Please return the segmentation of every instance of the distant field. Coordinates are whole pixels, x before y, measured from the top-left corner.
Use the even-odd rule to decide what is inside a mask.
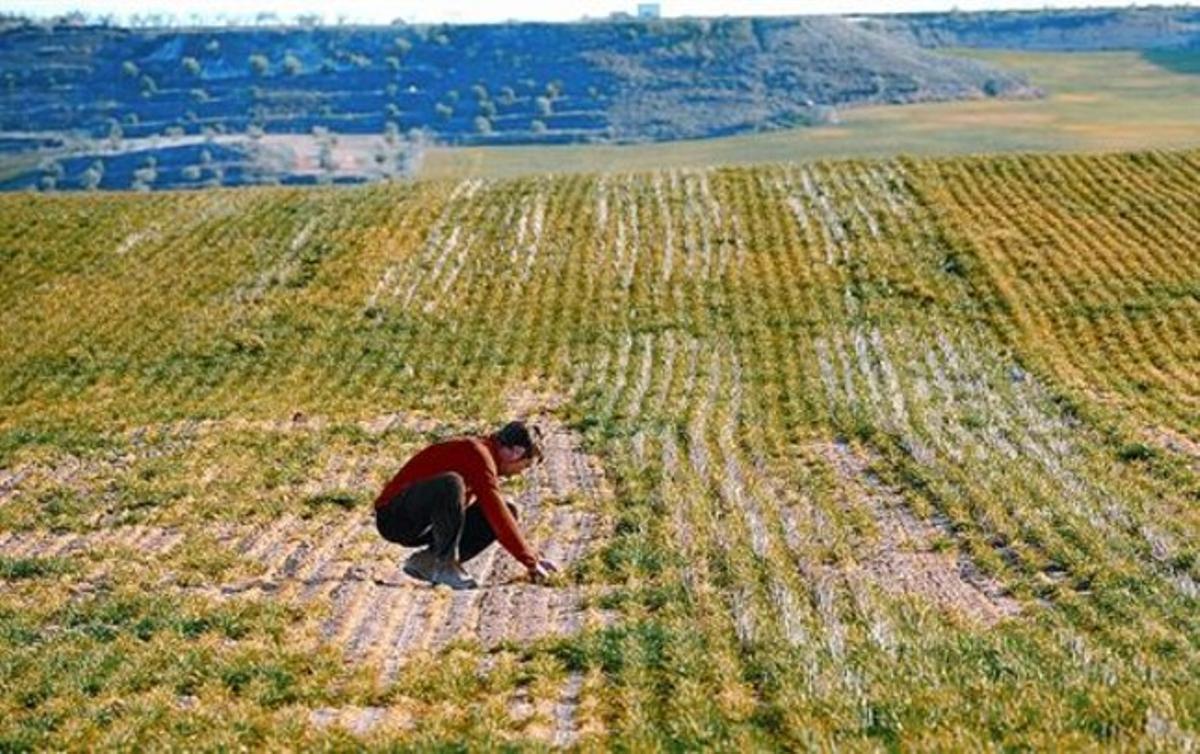
[[[1063,151],[1102,151],[1154,148],[1184,148],[1200,144],[1200,51],[1143,54],[1135,52],[1053,53],[959,50],[954,53],[994,63],[1028,74],[1031,83],[1049,92],[1044,100],[991,100],[853,109],[843,111],[841,125],[798,129],[747,136],[632,146],[584,146],[433,149],[426,155],[421,173],[422,177],[509,176],[547,171],[617,171],[849,157]]]
[[[365,744],[405,751],[520,748],[642,751],[1195,750],[1200,730],[1200,232],[1200,151],[837,162],[335,188],[0,196],[0,714],[0,750],[350,750]],[[549,587],[520,583],[503,555],[470,564],[488,585],[469,594],[424,588],[397,572],[402,552],[373,534],[370,501],[392,471],[423,442],[489,427],[520,412],[546,425],[549,458],[530,478],[507,484],[535,544],[567,567]]]

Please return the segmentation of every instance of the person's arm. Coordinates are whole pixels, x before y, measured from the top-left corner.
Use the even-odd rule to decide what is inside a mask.
[[[533,570],[539,562],[536,554],[529,546],[522,535],[517,523],[500,495],[498,478],[493,464],[483,457],[485,450],[480,449],[480,456],[472,466],[467,481],[486,520],[502,546],[519,562],[528,569]]]

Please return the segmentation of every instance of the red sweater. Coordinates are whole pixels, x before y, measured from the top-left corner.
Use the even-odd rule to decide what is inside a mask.
[[[464,479],[468,506],[473,500],[481,506],[482,513],[501,544],[511,555],[528,568],[537,563],[537,557],[522,536],[516,521],[500,496],[495,456],[497,448],[492,438],[462,437],[434,444],[420,451],[407,462],[384,488],[374,503],[376,510],[397,498],[409,484],[448,472],[455,472]]]

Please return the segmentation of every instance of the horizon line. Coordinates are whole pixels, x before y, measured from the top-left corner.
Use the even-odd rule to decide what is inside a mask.
[[[957,14],[1075,12],[1113,10],[1194,9],[1191,1],[1182,3],[1133,3],[1020,6],[961,9],[957,5],[946,9],[878,10],[838,12],[791,12],[666,14],[652,18],[639,18],[636,12],[615,10],[603,15],[583,14],[569,19],[517,18],[482,20],[465,20],[450,18],[442,20],[418,20],[401,16],[388,20],[339,15],[331,18],[321,13],[282,13],[268,10],[239,13],[220,12],[213,14],[164,12],[125,13],[77,10],[55,12],[40,10],[0,10],[0,20],[63,21],[79,18],[84,26],[106,26],[114,28],[221,28],[244,27],[263,29],[276,28],[317,28],[431,26],[476,26],[538,24],[564,24],[631,20],[644,22],[659,20],[829,17],[846,18]]]

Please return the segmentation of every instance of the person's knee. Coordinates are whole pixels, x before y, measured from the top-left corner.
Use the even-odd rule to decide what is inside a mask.
[[[391,541],[391,529],[387,524],[383,514],[379,509],[375,509],[375,523],[378,533],[385,539]]]
[[[455,472],[448,472],[438,477],[438,481],[442,486],[445,494],[456,499],[461,503],[465,500],[466,492],[466,485],[462,476]]]

